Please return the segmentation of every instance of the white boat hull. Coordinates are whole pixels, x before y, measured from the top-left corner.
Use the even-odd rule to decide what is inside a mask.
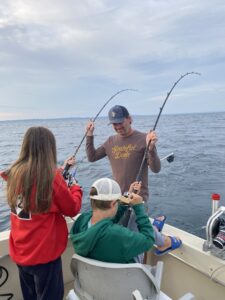
[[[195,295],[196,299],[202,300],[225,299],[225,261],[211,255],[210,253],[202,251],[204,240],[198,237],[168,225],[165,225],[164,230],[166,234],[178,236],[182,239],[183,243],[182,247],[164,256],[157,257],[150,252],[148,252],[147,261],[148,264],[154,264],[158,260],[162,260],[164,263],[164,269],[161,289],[166,294],[173,299],[177,299],[186,293],[190,292]],[[0,267],[3,267],[2,272],[0,270],[0,300],[9,299],[18,300],[22,299],[19,283],[18,272],[16,265],[11,260],[8,254],[8,241],[9,231],[0,233]],[[66,286],[71,283],[70,287],[72,287],[73,277],[70,268],[70,263],[74,250],[69,240],[68,245],[66,250],[62,257],[63,263],[64,281]],[[6,269],[9,276],[6,282],[1,287],[1,284],[4,280],[6,275],[4,269]],[[14,296],[11,298],[2,295],[10,293]],[[72,223],[69,219],[68,226],[70,228]]]

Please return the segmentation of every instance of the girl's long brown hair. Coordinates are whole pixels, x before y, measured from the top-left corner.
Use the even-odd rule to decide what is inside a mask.
[[[15,208],[17,204],[18,195],[22,196],[22,206],[25,211],[42,212],[48,211],[51,204],[52,196],[52,188],[53,180],[55,175],[57,158],[56,157],[56,145],[55,138],[52,132],[46,128],[42,127],[31,127],[26,131],[23,141],[19,157],[6,173],[8,177],[7,184],[7,197],[10,208]],[[34,200],[31,206],[31,199]]]

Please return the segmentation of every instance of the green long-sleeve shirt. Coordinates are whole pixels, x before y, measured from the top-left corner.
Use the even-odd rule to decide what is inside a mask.
[[[122,205],[119,208],[117,214],[114,218],[107,218],[102,220],[88,228],[88,223],[92,216],[92,211],[82,214],[75,222],[70,233],[70,238],[73,244],[76,253],[82,256],[106,262],[123,263],[130,263],[134,262],[134,257],[150,249],[154,243],[154,235],[152,226],[147,215],[143,204],[138,204],[133,206],[136,216],[136,221],[138,226],[139,232],[135,232],[120,225],[116,224],[123,213],[124,209]]]

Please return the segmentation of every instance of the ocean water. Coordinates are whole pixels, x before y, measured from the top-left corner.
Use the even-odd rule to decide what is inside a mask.
[[[204,227],[211,212],[211,193],[217,193],[221,195],[221,205],[225,205],[225,113],[219,113],[170,115],[162,115],[156,129],[159,139],[157,145],[158,153],[161,158],[173,152],[175,157],[173,162],[162,161],[162,168],[159,174],[149,173],[150,197],[150,213],[151,217],[161,214],[166,215],[168,223],[201,237],[205,237],[205,231]],[[83,136],[87,119],[77,119],[32,120],[18,121],[0,121],[0,170],[4,170],[17,158],[25,131],[31,126],[44,126],[49,128],[55,135],[57,143],[58,163],[60,164],[75,151]],[[87,210],[89,206],[88,192],[93,181],[100,177],[111,176],[111,170],[107,157],[94,163],[88,163],[83,144],[77,155],[77,178],[84,190],[83,206],[81,210]],[[0,184],[0,231],[6,230],[10,227],[9,218],[9,210],[5,196],[5,183],[1,179]],[[108,124],[107,118],[98,118],[95,124],[95,146],[101,145],[109,135],[114,134],[113,129]],[[133,116],[133,128],[146,132],[153,128],[157,116]]]

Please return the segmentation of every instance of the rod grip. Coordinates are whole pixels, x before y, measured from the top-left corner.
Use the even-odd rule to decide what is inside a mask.
[[[67,163],[63,171],[62,176],[65,178],[63,179],[68,179],[69,171],[68,173],[70,166],[71,168],[71,165]]]

